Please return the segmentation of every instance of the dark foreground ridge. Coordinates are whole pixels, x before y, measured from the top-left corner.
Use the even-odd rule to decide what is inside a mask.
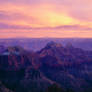
[[[44,48],[37,52],[34,52],[25,50],[19,46],[15,46],[7,47],[1,46],[0,53],[0,92],[92,92],[92,51],[84,51],[84,50],[79,48],[75,48],[71,43],[69,43],[65,46],[62,46],[64,45],[51,41],[53,42],[49,42]]]

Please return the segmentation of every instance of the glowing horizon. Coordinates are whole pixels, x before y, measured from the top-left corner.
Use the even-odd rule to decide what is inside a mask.
[[[23,37],[32,38],[40,38],[44,37],[57,38],[92,38],[92,12],[91,14],[92,8],[92,1],[90,0],[75,0],[77,1],[71,0],[62,0],[64,1],[56,0],[11,0],[4,1],[0,0],[0,38],[19,38]]]

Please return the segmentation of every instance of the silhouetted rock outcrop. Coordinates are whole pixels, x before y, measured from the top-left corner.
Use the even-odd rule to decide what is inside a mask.
[[[0,82],[0,92],[14,92],[12,91],[7,88]]]
[[[25,68],[28,66],[32,66],[33,65],[35,67],[39,67],[40,63],[38,60],[38,55],[37,55],[33,52],[29,52],[24,50],[23,48],[19,47],[7,47],[9,48],[5,50],[0,56],[0,69],[4,70],[2,69],[6,70],[4,69],[9,70],[17,70]]]
[[[27,51],[20,47],[14,46],[16,47],[11,47],[5,48],[0,55],[0,81],[1,81],[9,88],[10,88],[16,92],[35,92],[46,91],[46,90],[50,85],[52,89],[53,87],[52,85],[55,83],[61,86],[61,88],[66,89],[72,89],[76,92],[83,92],[90,89],[91,91],[92,83],[92,51],[84,51],[84,50],[79,48],[75,48],[71,43],[68,43],[67,46],[64,46],[55,42],[50,42],[42,49],[38,52]],[[57,88],[57,86],[53,86],[56,88]],[[91,92],[90,90],[89,92]]]
[[[26,91],[24,92],[29,92],[29,90],[32,92],[40,92],[41,90],[44,91],[46,90],[48,86],[52,85],[54,82],[45,77],[40,71],[32,67],[28,67],[25,72],[25,75],[23,80],[21,80],[20,85],[22,88],[22,89],[26,89]]]

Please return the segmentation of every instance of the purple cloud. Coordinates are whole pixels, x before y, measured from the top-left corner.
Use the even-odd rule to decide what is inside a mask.
[[[9,25],[11,24],[0,23],[0,29],[24,29],[25,30],[26,28],[27,32],[29,30],[62,30],[60,31],[64,30],[68,31],[66,30],[75,30],[88,31],[88,30],[91,31],[92,29],[92,28],[88,27],[86,27],[78,25],[67,25],[54,27],[34,27],[36,28],[28,26],[12,25],[13,24]]]

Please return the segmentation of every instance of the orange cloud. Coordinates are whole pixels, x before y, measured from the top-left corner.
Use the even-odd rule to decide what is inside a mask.
[[[18,1],[14,4],[12,0],[12,3],[4,3],[1,5],[0,6],[0,23],[7,24],[6,27],[4,26],[1,27],[0,31],[2,32],[0,35],[2,37],[9,37],[7,36],[14,37],[22,37],[20,36],[29,37],[47,37],[49,34],[49,37],[92,37],[92,13],[90,12],[92,9],[91,4],[90,4],[92,1],[90,0],[84,0],[86,1],[81,0],[77,0],[75,1],[71,0],[67,1],[65,0],[61,1],[53,0],[39,0],[42,2],[38,2],[36,0],[33,3],[37,2],[38,3],[34,4],[22,3],[24,4],[17,3]],[[77,27],[73,25],[78,25],[78,27]],[[57,27],[61,27],[62,28],[57,28]],[[25,0],[22,1],[25,2]],[[67,26],[68,24],[68,28]],[[24,31],[23,29],[24,27]],[[86,5],[88,6],[85,6]],[[82,27],[79,27],[80,26]]]

